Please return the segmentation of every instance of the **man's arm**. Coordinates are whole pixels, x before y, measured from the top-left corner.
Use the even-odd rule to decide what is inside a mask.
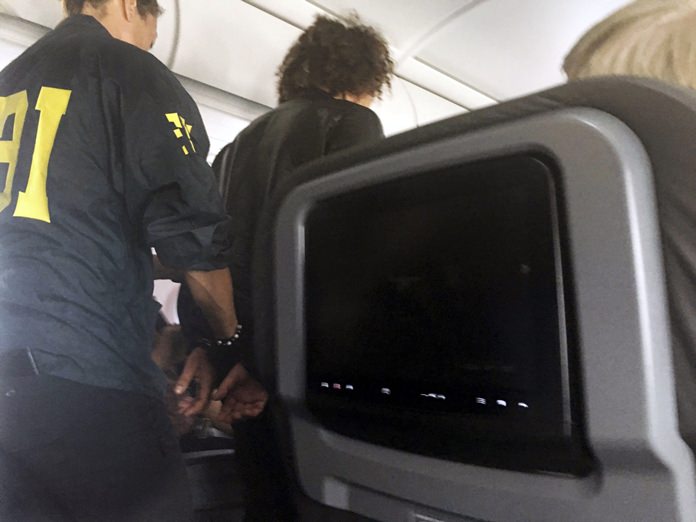
[[[185,281],[197,305],[201,308],[215,335],[220,338],[228,338],[235,335],[238,322],[234,305],[232,280],[228,268],[208,271],[189,271],[185,273]]]
[[[122,170],[127,179],[116,178],[116,186],[122,191],[130,221],[140,224],[138,236],[156,250],[162,266],[154,267],[180,270],[212,328],[212,336],[228,339],[236,334],[237,319],[232,298],[231,278],[226,267],[229,254],[229,219],[225,214],[214,175],[206,160],[210,144],[202,120],[194,102],[173,75],[157,61],[146,55],[139,56],[142,63],[124,63],[115,68],[113,88],[105,90],[105,101],[122,120],[122,138],[127,152]],[[198,346],[189,356],[175,390],[181,395],[193,379],[198,381],[197,400],[184,412],[190,415],[201,410],[207,402],[213,382],[213,369],[204,348]],[[125,76],[122,72],[139,65],[143,74]],[[164,270],[158,274],[166,277],[175,273]]]
[[[238,322],[234,305],[232,280],[228,268],[209,271],[190,271],[185,273],[185,280],[197,305],[201,308],[215,335],[221,338],[230,338],[236,334]],[[229,371],[214,395],[214,399],[224,399],[223,417],[227,423],[246,416],[257,416],[263,409],[269,396],[260,384],[248,374],[241,363],[237,363]],[[192,415],[199,412],[206,406],[212,385],[215,370],[211,365],[205,352],[201,347],[197,347],[189,356],[184,369],[176,385],[175,392],[180,395],[185,391],[192,379],[197,378],[199,386],[198,396],[194,402],[184,406],[180,412],[186,415]]]

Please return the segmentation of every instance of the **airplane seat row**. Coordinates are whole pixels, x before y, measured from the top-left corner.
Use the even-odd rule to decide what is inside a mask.
[[[274,413],[288,435],[281,440],[299,486],[315,503],[382,521],[696,520],[696,484],[692,451],[695,442],[696,340],[696,175],[696,95],[652,80],[615,77],[577,82],[423,127],[378,143],[327,157],[301,169],[280,186],[257,234],[254,268],[254,323],[268,325],[255,339],[261,374],[283,403]]]

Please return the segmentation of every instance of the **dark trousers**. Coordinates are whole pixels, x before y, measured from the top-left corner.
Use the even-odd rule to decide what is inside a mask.
[[[177,441],[163,405],[155,399],[139,394],[89,386],[49,376],[0,377],[0,521],[36,521],[188,521],[192,519],[192,507],[186,474]]]
[[[244,488],[243,493],[245,504],[245,522],[295,522],[298,518],[293,500],[291,479],[286,469],[278,443],[269,406],[258,418],[251,418],[234,424],[237,461]]]

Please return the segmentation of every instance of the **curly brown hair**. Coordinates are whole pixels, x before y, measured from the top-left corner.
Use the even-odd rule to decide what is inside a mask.
[[[69,17],[81,13],[85,3],[89,3],[93,8],[97,9],[107,3],[110,0],[62,0],[64,8]],[[149,14],[156,17],[162,13],[162,10],[158,3],[158,0],[138,0],[137,3],[138,13],[143,17]]]
[[[382,35],[373,28],[363,24],[357,16],[353,15],[348,20],[342,21],[318,16],[313,23],[299,38],[287,53],[277,72],[279,103],[298,97],[305,91],[313,89],[320,89],[333,96],[344,94],[381,96],[384,87],[390,88],[394,65],[390,54],[388,44]]]

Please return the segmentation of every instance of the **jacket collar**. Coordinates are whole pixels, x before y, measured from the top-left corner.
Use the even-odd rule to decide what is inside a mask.
[[[328,93],[320,89],[316,88],[307,88],[297,97],[302,98],[315,100],[318,99],[333,99],[333,97]]]
[[[102,33],[103,35],[111,37],[111,35],[105,27],[95,18],[88,15],[79,14],[70,16],[61,21],[55,29],[82,30],[87,30]]]

